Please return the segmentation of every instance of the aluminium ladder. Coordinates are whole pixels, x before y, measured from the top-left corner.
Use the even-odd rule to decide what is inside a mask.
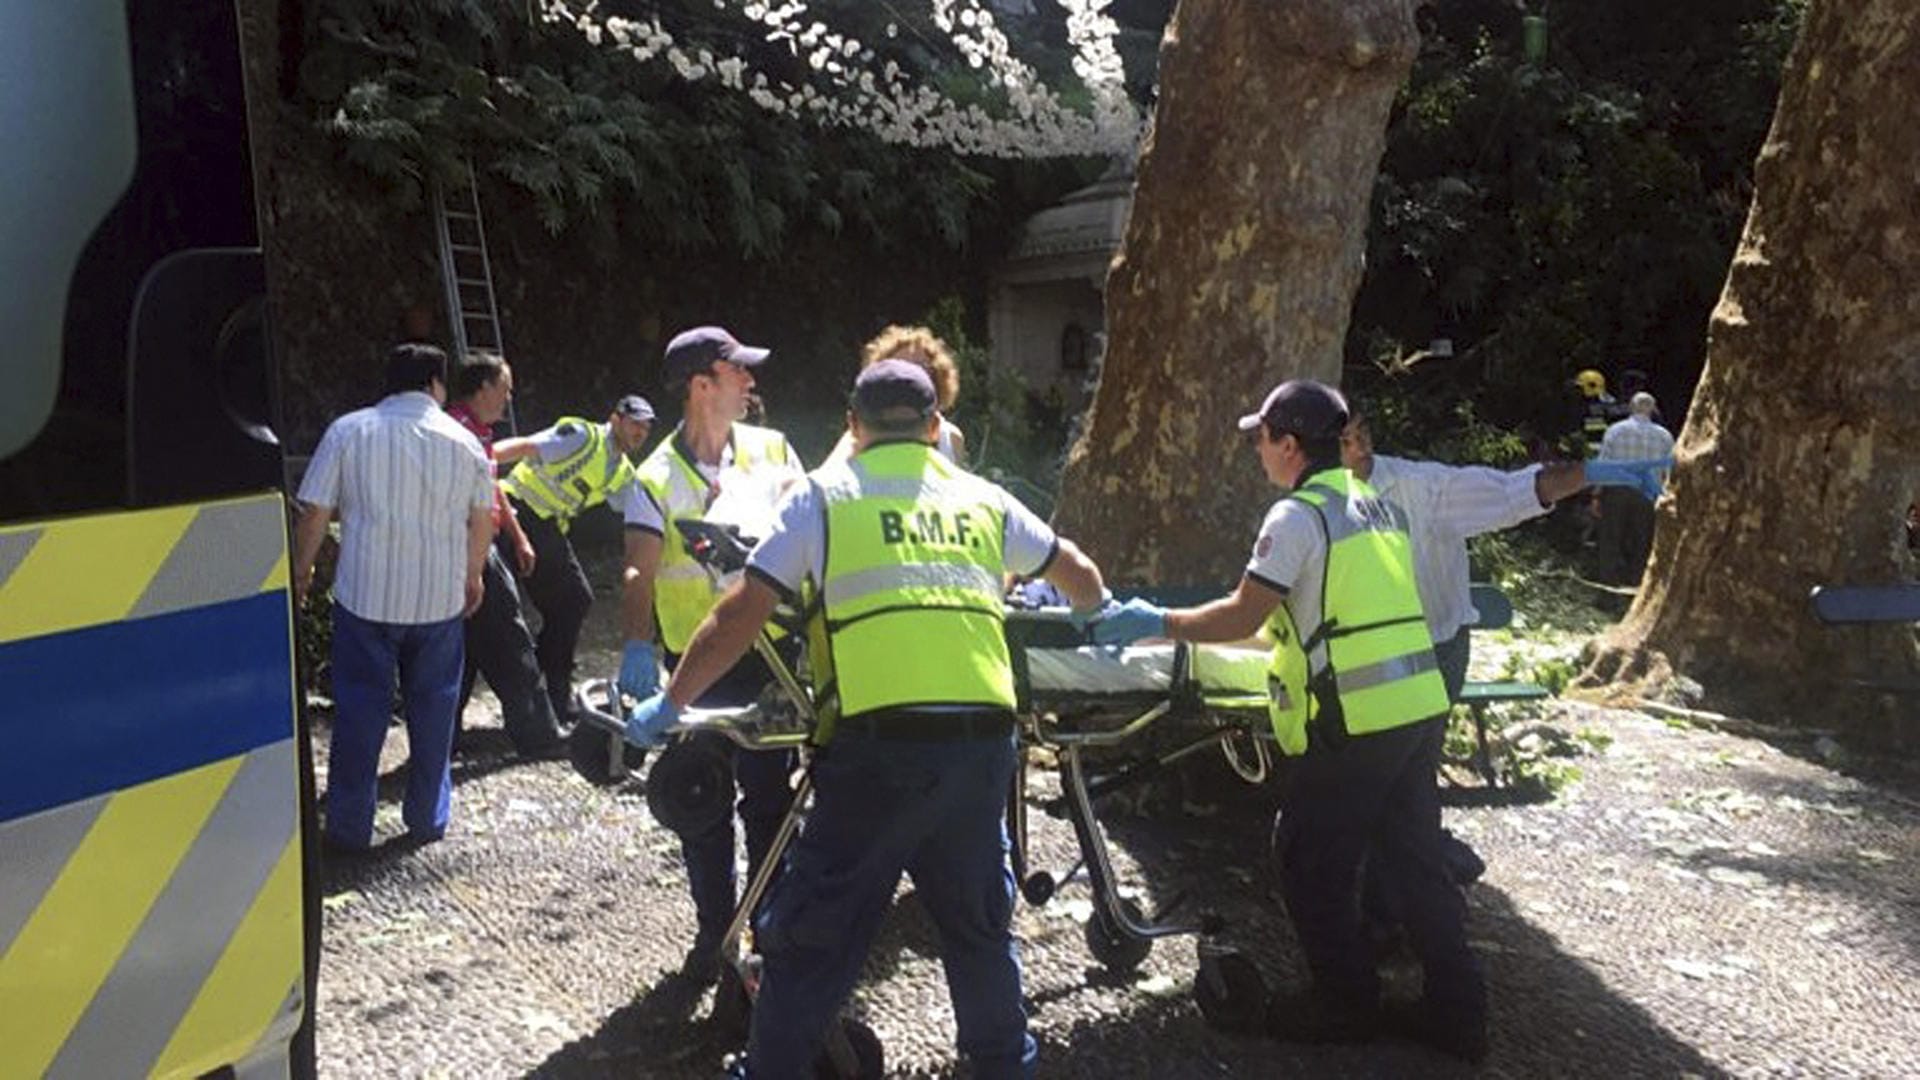
[[[505,352],[475,174],[470,160],[463,163],[464,182],[449,190],[436,178],[431,188],[439,255],[456,363],[473,351],[485,351],[504,356]],[[509,434],[518,434],[513,404],[509,398],[506,417]]]

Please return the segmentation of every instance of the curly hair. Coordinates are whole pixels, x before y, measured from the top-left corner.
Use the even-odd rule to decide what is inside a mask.
[[[959,371],[947,345],[928,328],[921,326],[888,325],[862,349],[861,364],[862,369],[884,359],[901,359],[917,364],[927,371],[935,387],[938,407],[943,414],[949,412],[957,398],[959,387]]]

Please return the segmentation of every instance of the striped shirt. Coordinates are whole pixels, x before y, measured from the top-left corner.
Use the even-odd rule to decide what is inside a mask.
[[[423,391],[392,394],[374,406],[343,415],[328,427],[302,481],[298,498],[308,506],[337,508],[341,521],[341,549],[333,589],[335,601],[363,620],[395,624],[427,624],[458,617],[464,608],[467,559],[467,523],[470,509],[488,509],[494,500],[488,462],[478,441]]]
[[[1612,424],[1605,431],[1598,458],[1607,461],[1641,461],[1663,459],[1672,456],[1675,446],[1674,437],[1665,427],[1644,416],[1636,415]],[[1664,484],[1666,477],[1663,469],[1658,475]]]
[[[1384,499],[1398,506],[1407,516],[1418,589],[1434,643],[1446,642],[1479,617],[1471,603],[1469,556],[1464,542],[1471,536],[1507,528],[1547,512],[1549,508],[1541,505],[1535,487],[1536,465],[1512,473],[1480,466],[1460,466],[1375,455],[1368,483]]]

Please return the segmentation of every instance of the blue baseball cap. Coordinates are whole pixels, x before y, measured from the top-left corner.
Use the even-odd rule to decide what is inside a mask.
[[[664,377],[669,383],[707,372],[716,361],[725,361],[751,367],[764,362],[770,355],[770,349],[744,345],[725,329],[717,326],[701,326],[681,332],[670,341],[664,353]]]
[[[1258,411],[1241,416],[1236,425],[1241,432],[1251,431],[1262,424],[1277,434],[1291,434],[1303,439],[1339,437],[1350,418],[1350,410],[1344,397],[1338,390],[1317,381],[1301,379],[1284,381],[1267,396]]]
[[[851,405],[855,413],[865,419],[892,421],[930,418],[938,408],[937,393],[926,370],[918,364],[898,359],[885,359],[864,368],[856,378],[851,397]]]

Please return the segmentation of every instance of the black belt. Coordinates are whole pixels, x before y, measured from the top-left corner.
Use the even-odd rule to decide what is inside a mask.
[[[845,736],[884,741],[963,741],[1007,738],[1013,733],[1015,725],[1013,713],[996,710],[966,711],[951,712],[898,709],[882,709],[836,720],[834,728],[835,737]]]

